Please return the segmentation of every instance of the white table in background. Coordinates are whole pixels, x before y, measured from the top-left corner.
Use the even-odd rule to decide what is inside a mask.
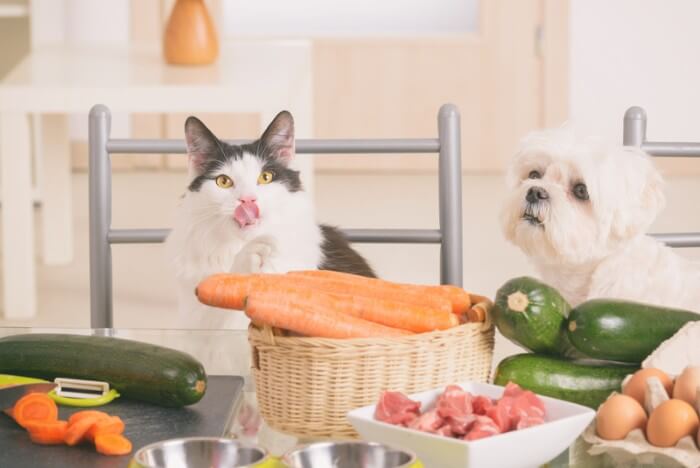
[[[36,287],[31,150],[35,145],[41,170],[37,175],[41,196],[43,259],[48,265],[69,263],[73,257],[71,195],[71,170],[67,116],[72,113],[87,113],[94,104],[105,104],[114,112],[153,113],[258,113],[264,126],[283,108],[294,114],[297,136],[312,137],[311,47],[309,41],[244,41],[223,45],[217,64],[205,67],[177,67],[165,65],[157,47],[103,48],[42,48],[29,53],[0,83],[0,193],[2,201],[3,313],[7,319],[32,318],[36,312]],[[305,156],[299,163],[309,186],[311,181],[311,158]],[[32,142],[30,131],[30,118],[38,122],[36,136]]]

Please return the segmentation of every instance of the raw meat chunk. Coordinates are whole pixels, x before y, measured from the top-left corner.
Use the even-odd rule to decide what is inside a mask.
[[[428,411],[419,416],[410,423],[408,427],[422,431],[426,432],[435,433],[444,425],[444,420],[438,414],[436,409]]]
[[[417,419],[420,413],[421,403],[411,400],[401,392],[384,391],[381,396],[374,415],[376,419],[385,422],[392,424],[406,425]]]
[[[476,420],[474,424],[467,434],[464,436],[464,440],[475,440],[495,435],[501,433],[496,423],[487,416],[475,416]]]
[[[474,414],[482,415],[486,415],[489,408],[495,405],[492,400],[488,397],[479,395],[473,398],[472,407],[473,405],[473,410]]]

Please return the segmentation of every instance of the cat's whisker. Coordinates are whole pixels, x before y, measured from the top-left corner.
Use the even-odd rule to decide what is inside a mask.
[[[191,221],[191,225],[196,226],[205,225],[209,225],[216,222],[217,223],[221,221],[219,216],[215,215],[211,215],[213,216],[204,217],[197,219],[192,219]]]
[[[206,239],[226,221],[225,219],[218,219],[211,223],[210,223],[203,228],[199,230],[191,230],[188,235],[188,238],[195,238],[200,241]]]
[[[199,209],[191,211],[191,215],[192,219],[196,219],[202,217],[212,217],[216,216],[219,205],[212,205],[206,208]]]
[[[206,213],[202,213],[197,216],[193,216],[188,218],[188,222],[192,225],[207,224],[213,221],[218,221],[219,215],[216,211]]]

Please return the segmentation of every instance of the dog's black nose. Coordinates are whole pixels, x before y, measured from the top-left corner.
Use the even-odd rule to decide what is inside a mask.
[[[540,187],[531,187],[528,191],[526,196],[526,200],[530,203],[536,203],[541,200],[545,200],[549,198],[549,196],[546,190]]]

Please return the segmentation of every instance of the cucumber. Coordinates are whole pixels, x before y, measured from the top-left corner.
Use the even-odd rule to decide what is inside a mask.
[[[567,320],[571,307],[557,290],[534,278],[528,277],[518,277],[507,282],[497,291],[492,314],[493,320],[502,335],[525,349],[538,353],[572,358],[580,355],[570,343],[566,332]]]
[[[124,397],[148,402],[163,406],[178,407],[193,404],[202,398],[206,389],[206,373],[201,363],[186,353],[163,347],[130,340],[109,337],[56,334],[27,334],[0,338],[0,373],[4,373],[52,380],[59,377],[106,381]]]
[[[616,364],[605,364],[566,360],[547,356],[531,354],[519,354],[507,358],[500,362],[495,372],[494,383],[498,385],[506,385],[510,380],[524,388],[538,394],[568,401],[586,406],[595,409],[614,391],[620,392],[623,379],[638,370],[638,366],[632,366]]]
[[[582,303],[572,310],[569,320],[568,333],[571,342],[580,352],[591,358],[633,363],[640,363],[664,341],[673,336],[682,326],[691,321],[700,320],[700,315],[690,311],[650,305],[629,301],[605,299],[594,299]]]

